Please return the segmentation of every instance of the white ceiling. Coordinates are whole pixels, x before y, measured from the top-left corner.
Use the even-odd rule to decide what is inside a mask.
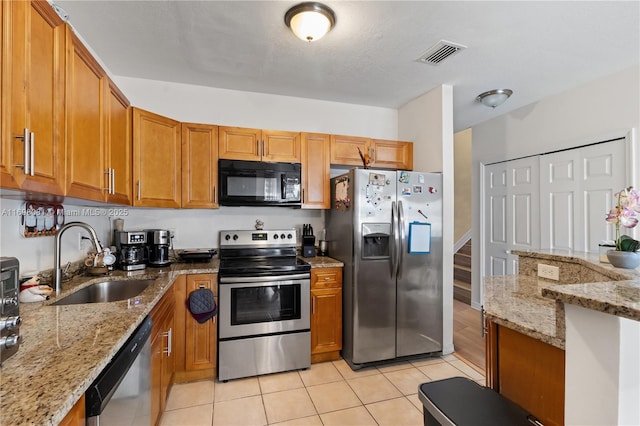
[[[55,0],[69,15],[69,21],[114,75],[124,76],[384,107],[396,108],[442,84],[453,85],[454,128],[458,131],[544,98],[640,63],[640,2],[636,1],[468,1],[325,1],[337,14],[336,27],[321,40],[310,44],[297,39],[283,23],[284,14],[296,1],[139,1]],[[420,63],[415,60],[440,39],[466,45],[466,49],[435,66]],[[515,94],[504,104],[493,110],[473,101],[480,92],[497,88],[510,88]]]

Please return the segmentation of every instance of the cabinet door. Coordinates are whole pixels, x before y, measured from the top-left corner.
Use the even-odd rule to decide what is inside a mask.
[[[110,180],[110,190],[107,196],[107,201],[113,203],[131,205],[131,199],[132,183],[131,179],[132,167],[131,115],[130,103],[113,82],[108,78],[106,85],[107,92],[106,99],[106,156],[107,176]]]
[[[217,336],[217,317],[215,316],[210,320],[201,324],[196,321],[187,310],[185,324],[185,368],[187,371],[206,370],[211,370],[216,368],[217,356],[216,346]],[[191,292],[200,288],[207,288],[217,294],[217,274],[195,274],[187,276],[186,294],[187,298]]]
[[[60,195],[64,194],[64,97],[65,25],[47,2],[43,1],[18,1],[2,2],[5,34],[3,57],[3,72],[4,84],[2,101],[5,108],[3,116],[4,124],[2,138],[2,169],[1,182],[2,186],[20,188],[26,190]],[[33,136],[27,158],[23,137],[26,133]],[[31,169],[29,174],[25,174],[25,163]]]
[[[158,303],[153,309],[150,314],[153,324],[151,340],[151,425],[157,424],[157,420],[164,410],[167,396],[172,383],[174,368],[174,348],[173,339],[175,300],[174,286],[172,285]]]
[[[182,123],[182,208],[218,208],[216,189],[218,177],[218,127],[211,125]]]
[[[330,190],[330,135],[324,134],[319,134],[301,133],[301,149],[302,153],[301,164],[303,192],[302,193],[302,208],[328,209],[331,207]]]
[[[351,136],[343,136],[331,135],[331,164],[340,165],[363,166],[363,162],[358,151],[359,148],[363,155],[370,155],[369,150],[369,146],[371,142],[370,138],[366,138]]]
[[[57,426],[74,426],[85,425],[86,418],[85,411],[85,398],[84,393],[80,398],[65,417],[61,421]]]
[[[342,344],[342,288],[328,288],[326,289],[317,289],[311,290],[311,301],[312,305],[311,322],[311,354],[341,350]]]
[[[300,132],[275,131],[271,130],[262,130],[262,161],[273,162],[283,162],[300,163],[301,159],[300,144]]]
[[[252,161],[260,161],[262,154],[261,130],[256,129],[233,127],[224,127],[219,127],[218,152],[219,158],[224,159],[230,159]]]
[[[66,195],[79,198],[100,201],[105,201],[110,177],[106,173],[104,126],[104,94],[105,72],[70,28],[67,27],[67,43],[66,118]]]
[[[413,143],[409,142],[382,140],[372,140],[371,148],[372,162],[372,167],[405,170],[413,170]]]
[[[133,108],[133,150],[134,200],[134,206],[179,208],[181,204],[181,155],[180,122],[137,108]]]
[[[154,325],[154,330],[151,339],[151,365],[150,372],[151,386],[150,395],[151,425],[156,425],[162,412],[161,393],[163,346],[162,330]]]

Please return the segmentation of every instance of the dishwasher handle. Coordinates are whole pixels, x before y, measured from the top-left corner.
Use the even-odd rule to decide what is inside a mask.
[[[108,403],[121,382],[149,339],[152,331],[152,322],[151,317],[147,316],[129,339],[100,374],[96,380],[90,385],[85,394],[85,414],[87,418],[100,415]]]

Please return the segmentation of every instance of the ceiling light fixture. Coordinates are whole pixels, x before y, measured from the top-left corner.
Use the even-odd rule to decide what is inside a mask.
[[[305,2],[292,7],[286,13],[284,19],[285,23],[297,37],[304,41],[312,42],[318,40],[328,33],[336,23],[336,16],[332,9],[325,5],[317,2]]]
[[[476,101],[480,102],[484,105],[494,108],[502,104],[512,95],[513,91],[509,89],[495,89],[497,90],[492,90],[482,93],[476,97]]]

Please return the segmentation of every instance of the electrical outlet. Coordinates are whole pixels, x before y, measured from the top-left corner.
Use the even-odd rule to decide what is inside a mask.
[[[547,279],[559,281],[559,267],[543,264],[538,263],[538,276]]]

